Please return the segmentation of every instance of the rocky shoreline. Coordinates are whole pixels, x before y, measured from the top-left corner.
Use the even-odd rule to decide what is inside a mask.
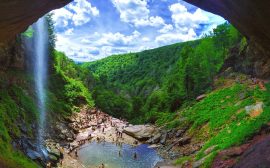
[[[135,146],[145,143],[149,144],[151,148],[155,148],[161,156],[165,158],[163,163],[159,163],[157,167],[174,167],[170,158],[168,155],[168,148],[164,147],[168,138],[170,137],[170,133],[162,131],[161,129],[151,125],[134,125],[130,124],[126,121],[121,119],[114,118],[105,113],[104,113],[97,109],[88,109],[84,106],[79,113],[75,113],[71,116],[65,119],[65,122],[58,122],[56,125],[55,136],[51,139],[55,140],[47,140],[47,147],[52,148],[55,153],[60,153],[57,164],[53,164],[54,167],[63,168],[81,168],[85,167],[78,161],[77,152],[83,144],[94,142],[92,141],[101,142],[107,142],[119,144],[126,144],[130,145]],[[174,156],[179,156],[172,152]]]
[[[164,160],[162,163],[158,163],[156,167],[165,168],[174,168],[174,160],[182,156],[188,156],[194,154],[203,145],[192,142],[191,138],[185,135],[187,128],[185,128],[178,130],[173,129],[168,131],[164,128],[159,128],[153,125],[132,125],[125,120],[112,117],[96,108],[90,109],[82,106],[81,111],[63,119],[56,119],[54,120],[44,136],[46,140],[45,143],[45,154],[43,154],[37,150],[37,145],[34,140],[32,140],[25,138],[19,140],[19,146],[24,147],[25,154],[30,158],[40,163],[44,167],[73,168],[83,168],[83,166],[78,159],[77,153],[84,144],[94,142],[106,142],[118,144],[127,144],[132,146],[136,146],[142,144],[149,144],[149,148],[154,148]]]

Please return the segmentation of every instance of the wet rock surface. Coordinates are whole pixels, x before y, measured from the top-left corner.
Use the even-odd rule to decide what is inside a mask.
[[[123,131],[125,133],[139,140],[147,140],[157,133],[158,131],[156,127],[149,125],[133,125],[135,126],[130,126],[125,128]]]

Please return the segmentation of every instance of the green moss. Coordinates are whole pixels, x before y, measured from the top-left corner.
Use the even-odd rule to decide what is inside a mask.
[[[23,33],[21,34],[24,36],[28,38],[32,38],[34,33],[34,31],[32,27],[33,26],[29,26],[27,30]]]
[[[190,156],[185,156],[183,157],[182,157],[176,160],[175,163],[177,165],[181,165],[185,163],[186,162],[192,161],[192,157]]]
[[[11,89],[1,89],[0,92],[0,152],[1,150],[0,157],[0,162],[4,163],[6,167],[17,168],[17,167],[26,168],[34,168],[38,167],[34,162],[28,159],[22,154],[19,152],[14,150],[11,144],[11,137],[17,137],[20,135],[20,131],[17,125],[19,117],[24,116],[24,119],[28,118],[32,118],[31,114],[35,113],[36,115],[36,110],[31,106],[33,102],[31,98],[26,96],[21,89],[15,87]],[[31,124],[31,119],[27,121]],[[16,97],[16,100],[12,99],[14,98]],[[20,102],[16,102],[17,99]]]

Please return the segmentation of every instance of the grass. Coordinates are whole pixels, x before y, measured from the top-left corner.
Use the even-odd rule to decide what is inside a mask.
[[[208,155],[202,167],[209,167],[218,152],[233,146],[240,145],[250,138],[260,130],[263,125],[267,124],[270,120],[270,92],[261,90],[257,87],[253,88],[243,84],[239,84],[235,83],[228,87],[217,90],[209,93],[205,99],[181,111],[181,117],[187,118],[188,122],[191,126],[188,132],[195,140],[205,142],[205,144],[195,156],[195,160],[199,160],[206,157],[204,151],[212,146],[216,146],[214,150]],[[245,108],[247,106],[254,105],[259,102],[263,102],[264,104],[263,112],[258,117],[252,117],[247,114]],[[180,158],[176,163],[181,163],[186,158]],[[179,120],[178,116],[173,120]],[[171,126],[172,121],[167,124]],[[166,120],[169,117],[162,117]],[[270,88],[268,84],[266,88]]]

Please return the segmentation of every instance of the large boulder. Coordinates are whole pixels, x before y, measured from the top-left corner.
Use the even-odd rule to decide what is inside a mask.
[[[155,136],[155,135],[158,131],[156,127],[148,125],[133,125],[135,126],[131,126],[124,128],[123,132],[139,140],[147,140],[152,137]]]

